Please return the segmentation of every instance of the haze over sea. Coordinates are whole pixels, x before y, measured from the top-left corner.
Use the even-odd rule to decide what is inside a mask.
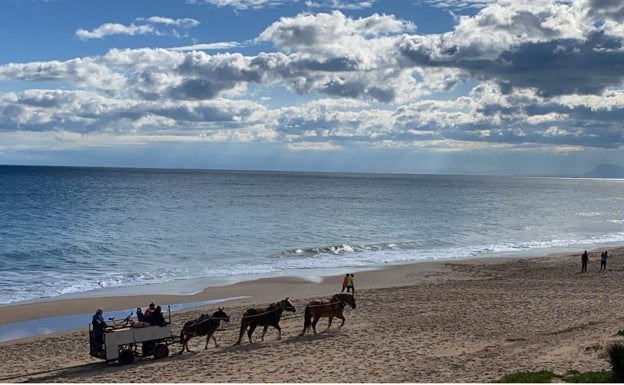
[[[324,269],[341,273],[384,264],[516,254],[529,255],[565,250],[579,250],[596,245],[624,244],[624,180],[471,176],[318,173],[188,170],[79,168],[19,166],[0,166],[0,304],[52,299],[70,295],[96,295],[112,290],[129,294],[164,286],[169,294],[191,294],[208,285],[267,276],[315,276]]]

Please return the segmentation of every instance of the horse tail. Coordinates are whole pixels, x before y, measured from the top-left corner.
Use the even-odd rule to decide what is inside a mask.
[[[179,340],[180,344],[184,344],[185,332],[184,328],[183,327],[180,333],[180,337]]]
[[[250,311],[248,308],[243,314],[241,318],[241,324],[239,333],[239,337],[235,345],[239,345],[241,342],[245,331],[249,325],[249,321],[247,318],[249,315]]]

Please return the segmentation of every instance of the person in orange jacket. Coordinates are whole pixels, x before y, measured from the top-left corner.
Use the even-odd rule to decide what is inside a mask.
[[[342,288],[341,293],[344,292],[345,289],[347,289],[348,283],[349,274],[345,274],[345,275],[342,282]]]

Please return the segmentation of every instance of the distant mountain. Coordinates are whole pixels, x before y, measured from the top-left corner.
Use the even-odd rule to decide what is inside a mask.
[[[588,172],[581,175],[581,177],[590,178],[624,178],[624,167],[621,167],[609,164],[600,164],[592,170]]]

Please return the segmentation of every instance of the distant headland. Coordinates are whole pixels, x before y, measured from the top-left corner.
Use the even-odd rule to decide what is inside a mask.
[[[624,178],[624,167],[617,166],[610,164],[600,164],[592,170],[581,175],[581,177],[588,178]]]

